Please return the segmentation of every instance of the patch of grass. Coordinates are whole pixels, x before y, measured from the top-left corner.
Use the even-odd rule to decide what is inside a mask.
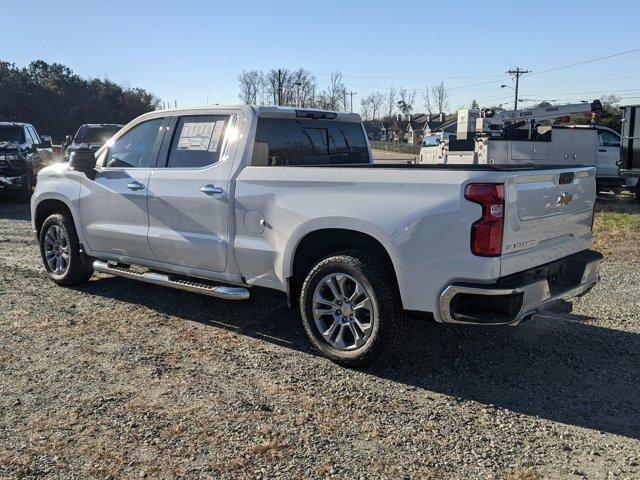
[[[616,201],[605,200],[597,202],[594,224],[594,248],[610,258],[621,257],[640,257],[640,204],[621,198]]]
[[[395,152],[419,155],[420,151],[420,146],[418,145],[415,146],[407,143],[398,142],[380,141],[371,141],[371,148],[374,149],[385,150]]]

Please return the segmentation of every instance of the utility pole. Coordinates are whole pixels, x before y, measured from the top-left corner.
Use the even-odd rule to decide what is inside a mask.
[[[515,77],[515,95],[514,110],[517,111],[518,107],[518,97],[519,81],[519,77],[522,75],[531,72],[528,70],[524,70],[519,67],[516,67],[516,69],[511,69],[506,72],[507,73]]]
[[[281,69],[278,69],[278,106],[281,106],[282,104],[282,86]]]
[[[351,92],[347,92],[350,97],[350,112],[353,113],[353,95],[357,95],[357,92],[349,91]],[[346,105],[345,106],[346,108]]]

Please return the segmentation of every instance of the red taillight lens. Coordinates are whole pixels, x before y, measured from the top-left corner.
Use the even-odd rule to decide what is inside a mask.
[[[504,217],[504,185],[500,184],[481,184],[471,184],[466,187],[465,192],[465,198],[470,201],[482,205],[482,217],[473,224],[471,230],[471,250],[474,255],[490,257],[500,256],[502,252]]]

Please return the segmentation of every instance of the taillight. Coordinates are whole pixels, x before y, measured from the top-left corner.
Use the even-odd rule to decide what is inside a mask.
[[[493,184],[479,183],[477,184],[469,184],[465,190],[465,198],[470,201],[482,205],[482,215],[480,219],[473,223],[471,230],[471,250],[474,255],[480,256],[491,257],[500,256],[502,252],[504,217],[504,184]]]

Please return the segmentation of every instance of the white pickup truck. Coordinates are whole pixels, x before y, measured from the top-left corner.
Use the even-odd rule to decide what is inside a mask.
[[[32,217],[46,271],[53,281],[65,287],[86,282],[97,271],[232,300],[247,299],[253,286],[285,291],[292,306],[299,306],[305,331],[314,347],[335,362],[349,366],[364,365],[378,357],[398,333],[403,313],[423,312],[443,323],[516,325],[559,299],[584,293],[597,282],[600,254],[590,251],[595,195],[594,168],[552,166],[450,165],[375,165],[359,115],[277,107],[223,106],[210,108],[151,112],[136,119],[124,127],[97,152],[75,152],[68,163],[52,165],[40,172],[32,203]]]

